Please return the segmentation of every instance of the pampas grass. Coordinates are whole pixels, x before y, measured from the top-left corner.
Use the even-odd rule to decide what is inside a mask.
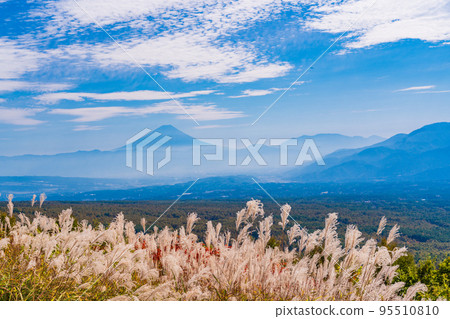
[[[410,300],[427,287],[421,284],[410,287],[404,296],[399,294],[404,283],[394,281],[397,268],[393,263],[406,252],[406,248],[396,248],[392,250],[378,245],[375,239],[364,240],[356,226],[348,226],[343,245],[337,235],[338,215],[331,213],[325,221],[324,229],[309,233],[297,224],[285,230],[287,241],[284,247],[271,248],[268,244],[271,238],[272,216],[266,216],[261,202],[253,200],[248,202],[246,208],[237,213],[236,228],[239,234],[233,239],[229,230],[223,230],[220,223],[208,222],[204,241],[200,240],[194,233],[197,214],[189,214],[186,225],[172,231],[168,227],[145,231],[146,221],[141,221],[143,232],[136,232],[134,223],[125,220],[123,214],[119,214],[110,225],[94,227],[85,221],[75,225],[71,209],[64,210],[57,219],[49,218],[37,212],[32,220],[19,213],[14,223],[6,215],[0,223],[0,253],[1,299],[6,300],[250,300]],[[281,208],[282,227],[287,228],[290,207],[286,205]],[[388,241],[393,241],[398,235],[398,227],[394,227],[390,232]],[[386,221],[382,220],[378,236],[383,231]]]
[[[8,202],[7,206],[8,210],[8,214],[10,218],[12,217],[14,209],[14,205],[12,201],[14,197],[14,195],[13,194],[9,194],[7,198],[8,198]]]
[[[35,193],[32,197],[31,203],[31,207],[35,207],[34,206],[36,202],[36,197]]]
[[[40,196],[40,207],[41,209],[44,202],[47,198],[46,194],[45,193],[41,193]]]

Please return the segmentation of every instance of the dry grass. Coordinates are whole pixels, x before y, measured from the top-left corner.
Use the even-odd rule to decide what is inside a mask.
[[[126,221],[121,213],[107,228],[100,226],[96,228],[84,221],[75,227],[71,209],[63,211],[56,220],[37,213],[32,221],[22,214],[16,216],[3,216],[0,225],[0,295],[3,300],[246,300],[411,300],[417,292],[426,289],[424,285],[418,284],[409,288],[404,297],[398,294],[404,283],[393,283],[397,267],[392,264],[406,252],[406,248],[389,249],[378,245],[376,240],[384,230],[385,220],[381,221],[378,233],[372,239],[364,240],[355,226],[348,226],[344,244],[339,239],[336,231],[338,214],[330,214],[326,220],[324,229],[309,233],[296,224],[289,227],[290,206],[286,205],[281,208],[282,226],[285,231],[283,248],[270,246],[271,238],[272,216],[266,217],[261,202],[254,200],[248,202],[246,208],[237,213],[236,221],[237,237],[232,239],[229,232],[222,232],[220,224],[214,225],[209,222],[203,243],[193,232],[197,218],[196,214],[189,215],[186,226],[174,231],[154,228],[145,232],[136,233],[134,223]],[[388,243],[398,236],[398,227],[394,227],[388,235]],[[141,223],[145,230],[145,219]]]

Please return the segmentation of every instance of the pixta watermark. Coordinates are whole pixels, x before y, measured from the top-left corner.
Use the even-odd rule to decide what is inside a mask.
[[[145,172],[149,175],[153,176],[155,172],[155,168],[159,170],[171,161],[171,146],[166,144],[173,138],[169,136],[165,136],[160,133],[152,131],[148,129],[144,129],[144,130],[135,135],[126,142],[126,165],[131,168],[135,167],[135,169],[141,172],[144,172],[144,165],[146,168]],[[163,147],[165,148],[165,155],[163,159],[157,162],[155,167],[154,153],[158,150]]]
[[[290,165],[301,166],[308,162],[314,162],[321,167],[326,164],[314,140],[310,139],[299,140],[290,138],[261,138],[254,142],[248,138],[205,138],[199,139],[193,138],[189,141],[183,140],[183,143],[178,143],[177,139],[149,129],[145,129],[129,139],[126,144],[126,165],[139,171],[152,176],[159,170],[171,162],[173,158],[172,153],[174,148],[183,148],[183,152],[179,152],[183,158],[184,164],[195,166],[205,165],[209,162],[220,162],[227,166],[238,166],[245,167],[251,164],[258,166],[268,166],[269,157],[273,162],[273,156],[276,152],[276,166],[281,167]],[[157,152],[161,153],[159,157],[155,156]]]

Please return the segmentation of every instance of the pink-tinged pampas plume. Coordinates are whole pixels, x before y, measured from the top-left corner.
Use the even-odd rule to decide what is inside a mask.
[[[12,201],[14,197],[14,195],[13,194],[9,194],[8,197],[8,202],[7,206],[8,208],[9,216],[12,217],[14,209],[14,205]]]
[[[187,220],[186,233],[189,234],[191,233],[193,229],[195,224],[199,219],[196,213],[192,213],[188,215]]]
[[[394,240],[400,236],[399,231],[399,226],[397,224],[393,226],[393,227],[389,233],[387,240],[387,244],[389,244],[394,241]]]
[[[140,223],[141,226],[144,232],[146,231],[146,220],[145,218],[141,218]]]
[[[387,221],[385,216],[384,215],[380,221],[379,226],[377,231],[377,235],[381,235],[381,234],[383,231],[386,225]]]
[[[288,218],[291,210],[291,206],[287,204],[286,204],[281,207],[281,221],[279,224],[282,228],[284,230],[288,222]]]
[[[40,196],[40,207],[41,209],[44,202],[47,198],[46,194],[44,193],[43,192]]]
[[[36,197],[38,197],[34,194],[31,201],[31,205],[33,208],[36,201]]]

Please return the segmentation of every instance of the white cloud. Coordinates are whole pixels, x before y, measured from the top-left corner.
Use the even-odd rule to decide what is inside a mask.
[[[450,93],[450,90],[442,90],[438,91],[424,91],[418,92],[416,93],[425,94],[437,94]]]
[[[164,12],[191,7],[192,9],[197,8],[207,1],[201,0],[135,0],[131,1],[113,0],[104,1],[82,0],[77,0],[77,2],[82,9],[77,6],[73,0],[63,0],[49,3],[47,9],[43,12],[48,15],[52,16],[54,28],[62,29],[68,25],[75,27],[80,27],[93,24],[91,16],[100,24],[104,26],[121,22],[129,22],[137,20],[145,20],[145,17],[158,15]],[[88,16],[83,9],[90,14]]]
[[[96,126],[82,125],[78,125],[72,130],[75,131],[96,131],[101,130],[105,127],[101,126]]]
[[[85,0],[77,0],[79,6],[74,4],[73,0],[63,0],[55,2],[49,2],[46,9],[42,10],[37,14],[43,14],[52,18],[51,26],[56,31],[63,32],[72,31],[76,28],[81,28],[94,24],[92,18],[102,26],[115,25],[116,28],[126,27],[131,25],[136,28],[147,28],[151,30],[154,26],[162,24],[170,26],[172,30],[197,28],[204,32],[219,34],[224,34],[241,29],[254,22],[268,19],[288,8],[288,4],[294,4],[302,1],[258,0],[232,0],[228,1],[216,0],[132,0],[128,1],[118,0],[105,0],[101,1]],[[150,22],[148,17],[152,18]]]
[[[258,54],[255,48],[248,44],[245,46],[221,42],[204,35],[187,31],[169,35],[162,35],[147,39],[141,37],[120,43],[128,54],[126,54],[115,44],[88,46],[73,46],[53,51],[58,57],[72,59],[80,54],[94,61],[103,68],[120,67],[136,67],[134,60],[144,66],[161,67],[160,72],[171,79],[181,79],[186,82],[201,80],[211,80],[221,83],[239,83],[252,82],[260,79],[280,77],[284,75],[293,67],[289,64],[284,62],[269,62]]]
[[[141,90],[141,91],[122,92],[102,93],[71,92],[48,93],[36,97],[40,102],[51,104],[56,103],[62,100],[83,101],[86,99],[91,99],[99,101],[138,101],[161,100],[168,100],[172,98],[177,99],[190,97],[194,97],[202,95],[206,95],[216,92],[212,90],[193,91],[184,93],[174,93],[168,92],[168,94],[162,91]]]
[[[425,41],[434,42],[450,40],[450,2],[446,0],[376,0],[351,0],[337,1],[330,0],[326,1],[308,1],[313,3],[315,15],[304,22],[305,26],[310,29],[334,33],[341,33],[348,30],[350,34],[345,45],[349,48],[362,48],[384,43],[395,42],[405,39],[417,39]]]
[[[169,78],[178,78],[185,81],[212,80],[221,83],[241,83],[283,76],[292,68],[287,62],[270,61],[250,43],[244,43],[232,40],[234,32],[245,30],[257,22],[275,18],[282,11],[286,9],[285,5],[293,1],[262,0],[219,1],[215,0],[157,0],[151,1],[141,0],[125,1],[119,0],[101,1],[81,0],[77,1],[88,14],[75,5],[72,0],[53,3],[43,12],[53,19],[50,31],[60,33],[82,31],[89,27],[98,28],[90,16],[103,26],[116,31],[122,28],[131,28],[134,32],[127,32],[126,40],[118,38],[121,44],[134,59],[144,66],[156,66],[162,68],[161,72]],[[62,58],[80,55],[92,59],[104,67],[133,65],[132,59],[113,43],[95,45],[73,46],[56,49],[52,53]],[[159,27],[167,31],[158,32]]]
[[[0,98],[0,103],[2,103],[6,102],[6,99]]]
[[[258,90],[254,90],[250,89],[242,91],[241,94],[242,95],[234,96],[228,96],[231,98],[239,98],[248,97],[263,96],[271,94],[277,91],[284,90],[281,88],[270,88],[272,89]]]
[[[243,112],[239,111],[231,111],[223,108],[219,108],[213,104],[203,104],[201,105],[185,105],[188,114],[189,114],[198,121],[206,121],[225,120],[239,118],[247,116]],[[180,115],[176,118],[183,119],[192,119],[185,113],[180,111],[180,108],[178,107],[178,112],[173,112]],[[171,101],[166,102],[160,104],[165,106],[174,108],[178,106],[177,105]]]
[[[244,90],[241,95],[235,96],[230,96],[230,98],[237,98],[248,97],[263,96],[268,95],[273,93],[275,91],[269,90]]]
[[[288,88],[271,88],[267,89],[249,89],[242,91],[240,95],[234,96],[229,96],[229,98],[238,98],[253,97],[269,95],[275,93],[273,92],[288,90]],[[298,81],[290,88],[292,89],[296,88],[294,87],[296,86],[303,85],[307,81]]]
[[[44,110],[41,109],[30,109],[8,108],[0,108],[0,122],[8,124],[28,126],[29,125],[35,125],[43,123],[42,121],[31,118]]]
[[[427,90],[435,88],[435,86],[433,85],[429,85],[427,86],[418,86],[410,87],[402,89],[400,89],[393,92],[403,92],[412,91]]]
[[[341,52],[404,39],[418,39],[426,41],[447,43],[450,39],[450,5],[448,0],[377,0],[373,6],[374,0],[226,0],[129,0],[76,0],[88,14],[78,7],[73,0],[45,1],[43,7],[33,12],[33,17],[42,16],[47,23],[47,34],[40,36],[49,37],[53,35],[64,37],[98,28],[90,16],[114,35],[122,46],[144,67],[159,67],[158,71],[169,78],[187,81],[210,80],[220,83],[242,83],[284,76],[293,68],[289,63],[275,59],[257,48],[254,44],[242,39],[237,32],[245,31],[260,22],[278,19],[281,13],[293,9],[298,12],[299,23],[304,25],[306,29],[334,33],[341,33],[348,30],[349,34],[344,39],[347,48]],[[106,68],[135,66],[128,56],[108,39],[106,43],[61,46],[40,55],[10,40],[3,39],[0,46],[0,78],[14,78],[26,72],[37,70],[40,59],[51,54],[54,59],[71,59],[75,57],[84,64],[89,63]]]
[[[17,78],[24,74],[24,73],[38,70],[39,66],[39,60],[44,58],[45,55],[26,48],[15,41],[4,38],[0,38],[0,79],[12,79]]]
[[[102,1],[82,0],[77,1],[89,14],[73,4],[73,0],[65,0],[50,4],[46,12],[54,21],[51,25],[58,33],[94,25],[91,16],[103,26],[112,26],[116,29],[130,27],[145,30],[152,39],[158,26],[164,26],[166,31],[163,36],[173,35],[179,33],[195,35],[203,38],[215,47],[221,47],[217,44],[220,36],[231,36],[235,31],[247,29],[258,22],[277,18],[281,12],[292,9],[303,12],[300,19],[307,29],[336,33],[341,33],[348,30],[351,36],[347,41],[348,48],[361,48],[387,42],[394,42],[404,39],[417,39],[433,42],[450,40],[450,4],[448,0],[340,0],[232,0],[228,1],[212,0],[135,0],[131,1],[115,0]]]
[[[216,80],[220,83],[241,83],[252,82],[256,81],[260,79],[264,79],[280,77],[286,75],[292,67],[289,63],[268,63],[266,64],[259,63],[255,64],[250,64],[246,65],[244,70],[237,71],[232,74],[226,74]]]
[[[55,83],[49,83],[29,82],[25,81],[7,80],[0,80],[0,92],[28,91],[47,92],[66,90],[72,88],[73,86],[69,84]]]
[[[437,86],[433,85],[429,85],[427,86],[418,86],[401,89],[394,91],[395,92],[411,92],[409,91],[419,94],[435,94],[450,93],[450,90],[431,90],[433,89]]]
[[[71,121],[78,122],[92,122],[99,121],[119,116],[134,115],[138,113],[131,108],[123,107],[93,107],[91,108],[85,108],[63,109],[54,109],[49,111],[50,114],[67,115],[77,117]]]
[[[121,106],[115,107],[96,107],[86,108],[64,109],[54,109],[48,112],[51,114],[67,115],[76,117],[71,121],[78,122],[94,122],[116,117],[129,116],[143,116],[153,114],[173,114],[178,115],[178,118],[186,119],[190,118],[179,106],[172,101],[167,101],[152,106],[140,107],[125,107]],[[222,120],[243,117],[244,113],[237,111],[231,111],[224,109],[218,108],[214,105],[210,104],[202,104],[198,105],[183,105],[184,109],[194,118],[199,121]]]

